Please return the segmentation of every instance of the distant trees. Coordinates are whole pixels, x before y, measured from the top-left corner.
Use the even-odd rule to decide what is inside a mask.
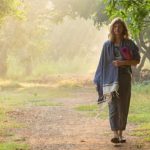
[[[21,65],[23,69],[24,75],[31,75],[33,70],[33,60],[39,56],[41,55],[43,49],[46,44],[44,44],[48,41],[43,37],[47,31],[47,26],[49,25],[46,19],[42,13],[46,13],[46,11],[45,7],[47,3],[47,0],[43,1],[39,3],[36,3],[35,0],[30,2],[26,0],[26,2],[22,3],[21,4],[21,0],[20,1],[16,0],[12,0],[12,1],[8,0],[8,2],[6,1],[10,7],[9,9],[13,8],[12,11],[13,13],[9,13],[5,15],[9,16],[13,15],[17,17],[22,18],[24,17],[24,20],[22,21],[9,18],[7,20],[5,24],[6,25],[1,28],[1,47],[0,53],[3,53],[0,57],[4,58],[0,60],[0,65],[4,66],[1,66],[0,75],[1,77],[5,77],[7,72],[7,68],[8,66],[7,61],[8,55],[14,57],[20,63],[17,65]],[[39,9],[42,7],[44,9]],[[14,11],[16,7],[16,11],[14,12]],[[22,8],[23,6],[24,4],[24,8]],[[4,15],[3,18],[5,17]]]
[[[21,0],[0,0],[0,23],[2,23],[7,16],[12,16],[19,17],[19,18],[23,17],[23,12],[24,14],[23,9],[23,2],[22,4]]]
[[[7,62],[12,59],[16,60],[15,65],[21,66],[24,75],[31,75],[35,69],[36,65],[43,63],[48,64],[53,63],[52,69],[56,69],[54,65],[59,61],[60,66],[64,63],[65,67],[67,63],[80,62],[78,55],[83,56],[82,59],[87,64],[86,59],[90,58],[95,55],[95,51],[92,49],[98,49],[98,47],[93,47],[99,45],[99,33],[95,29],[96,26],[99,30],[103,24],[107,24],[115,17],[121,16],[127,23],[131,34],[139,46],[143,57],[140,65],[139,66],[139,70],[141,70],[146,59],[150,60],[150,25],[149,27],[150,19],[150,0],[134,0],[130,1],[110,0],[41,0],[43,1],[35,0],[28,0],[24,1],[20,0],[0,0],[0,22],[1,26],[0,33],[0,76],[5,77],[8,70],[12,64]],[[22,22],[7,16],[13,16],[19,18],[25,18]],[[92,23],[94,24],[92,28]]]
[[[23,8],[23,4],[22,4],[21,0],[0,0],[0,27],[2,24],[8,16],[13,16],[19,18],[23,18],[24,14]],[[5,43],[7,39],[6,40],[6,36],[1,36],[0,39],[0,48],[1,46],[0,51],[0,75],[1,77],[5,77],[6,76],[7,68],[7,52],[5,45],[7,43]],[[1,33],[1,35],[3,35],[2,31],[0,31]]]
[[[146,58],[150,61],[150,31],[150,1],[148,0],[134,0],[130,1],[126,0],[121,1],[119,0],[81,0],[83,1],[77,0],[51,0],[54,4],[55,11],[60,21],[61,20],[66,16],[66,15],[75,18],[77,15],[86,19],[89,18],[93,19],[94,23],[94,25],[98,28],[100,28],[102,24],[106,23],[107,24],[115,17],[122,17],[126,22],[128,24],[129,30],[132,36],[139,46],[142,54],[143,55],[141,63],[139,66],[139,70],[141,70],[143,66],[146,59]]]
[[[75,69],[76,73],[79,69],[83,72],[87,69],[88,70],[91,61],[96,61],[90,56],[94,56],[97,54],[93,53],[99,48],[94,48],[100,44],[98,39],[100,34],[92,24],[91,20],[87,21],[79,17],[75,20],[65,17],[64,22],[60,24],[60,20],[56,17],[57,15],[52,3],[48,0],[41,0],[43,1],[35,0],[25,0],[24,3],[25,15],[24,20],[12,19],[12,17],[7,17],[6,21],[2,25],[0,31],[0,44],[1,42],[0,56],[1,60],[0,61],[0,77],[4,77],[8,74],[8,77],[17,76],[29,76],[37,74],[47,73],[62,72],[64,73],[68,71],[73,72]],[[89,57],[90,61],[86,62]]]

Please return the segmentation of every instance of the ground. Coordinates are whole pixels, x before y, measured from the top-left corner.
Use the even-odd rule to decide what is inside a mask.
[[[19,109],[14,110],[9,112],[10,117],[25,125],[25,127],[21,128],[11,129],[15,134],[17,140],[24,141],[30,146],[30,150],[117,150],[115,149],[124,150],[149,150],[149,143],[143,143],[141,139],[137,137],[131,136],[130,133],[134,129],[136,125],[128,124],[127,129],[125,133],[125,137],[127,138],[127,143],[122,144],[117,146],[111,143],[110,140],[113,135],[110,129],[109,123],[108,119],[103,119],[96,117],[89,116],[85,113],[75,110],[74,107],[83,104],[95,104],[97,96],[95,93],[91,94],[85,93],[81,93],[71,98],[58,98],[54,101],[63,104],[59,106],[35,106],[29,105]]]

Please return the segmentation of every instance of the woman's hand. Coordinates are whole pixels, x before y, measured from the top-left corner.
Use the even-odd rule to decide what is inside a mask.
[[[123,61],[119,60],[116,60],[112,62],[114,66],[119,67],[125,65],[125,61],[121,60]]]
[[[131,65],[135,66],[141,61],[137,60],[115,60],[112,62],[114,66],[118,67],[126,65]]]

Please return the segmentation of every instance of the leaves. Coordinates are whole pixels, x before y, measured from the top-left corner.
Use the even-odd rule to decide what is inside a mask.
[[[117,0],[109,1],[103,0],[106,5],[106,10],[109,17],[111,19],[119,16],[120,17],[124,19],[127,23],[130,31],[133,36],[138,36],[140,32],[144,28],[149,26],[150,19],[147,17],[150,16],[150,1],[148,0],[131,0],[133,1],[123,0],[124,1]]]
[[[0,22],[4,22],[2,21],[4,20],[6,16],[14,16],[18,18],[22,18],[20,19],[24,18],[24,11],[23,2],[22,4],[21,0],[0,0]]]

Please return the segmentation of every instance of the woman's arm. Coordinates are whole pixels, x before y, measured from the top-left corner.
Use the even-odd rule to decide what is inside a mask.
[[[116,60],[112,62],[114,66],[118,67],[127,65],[131,65],[135,66],[140,63],[140,60]]]

